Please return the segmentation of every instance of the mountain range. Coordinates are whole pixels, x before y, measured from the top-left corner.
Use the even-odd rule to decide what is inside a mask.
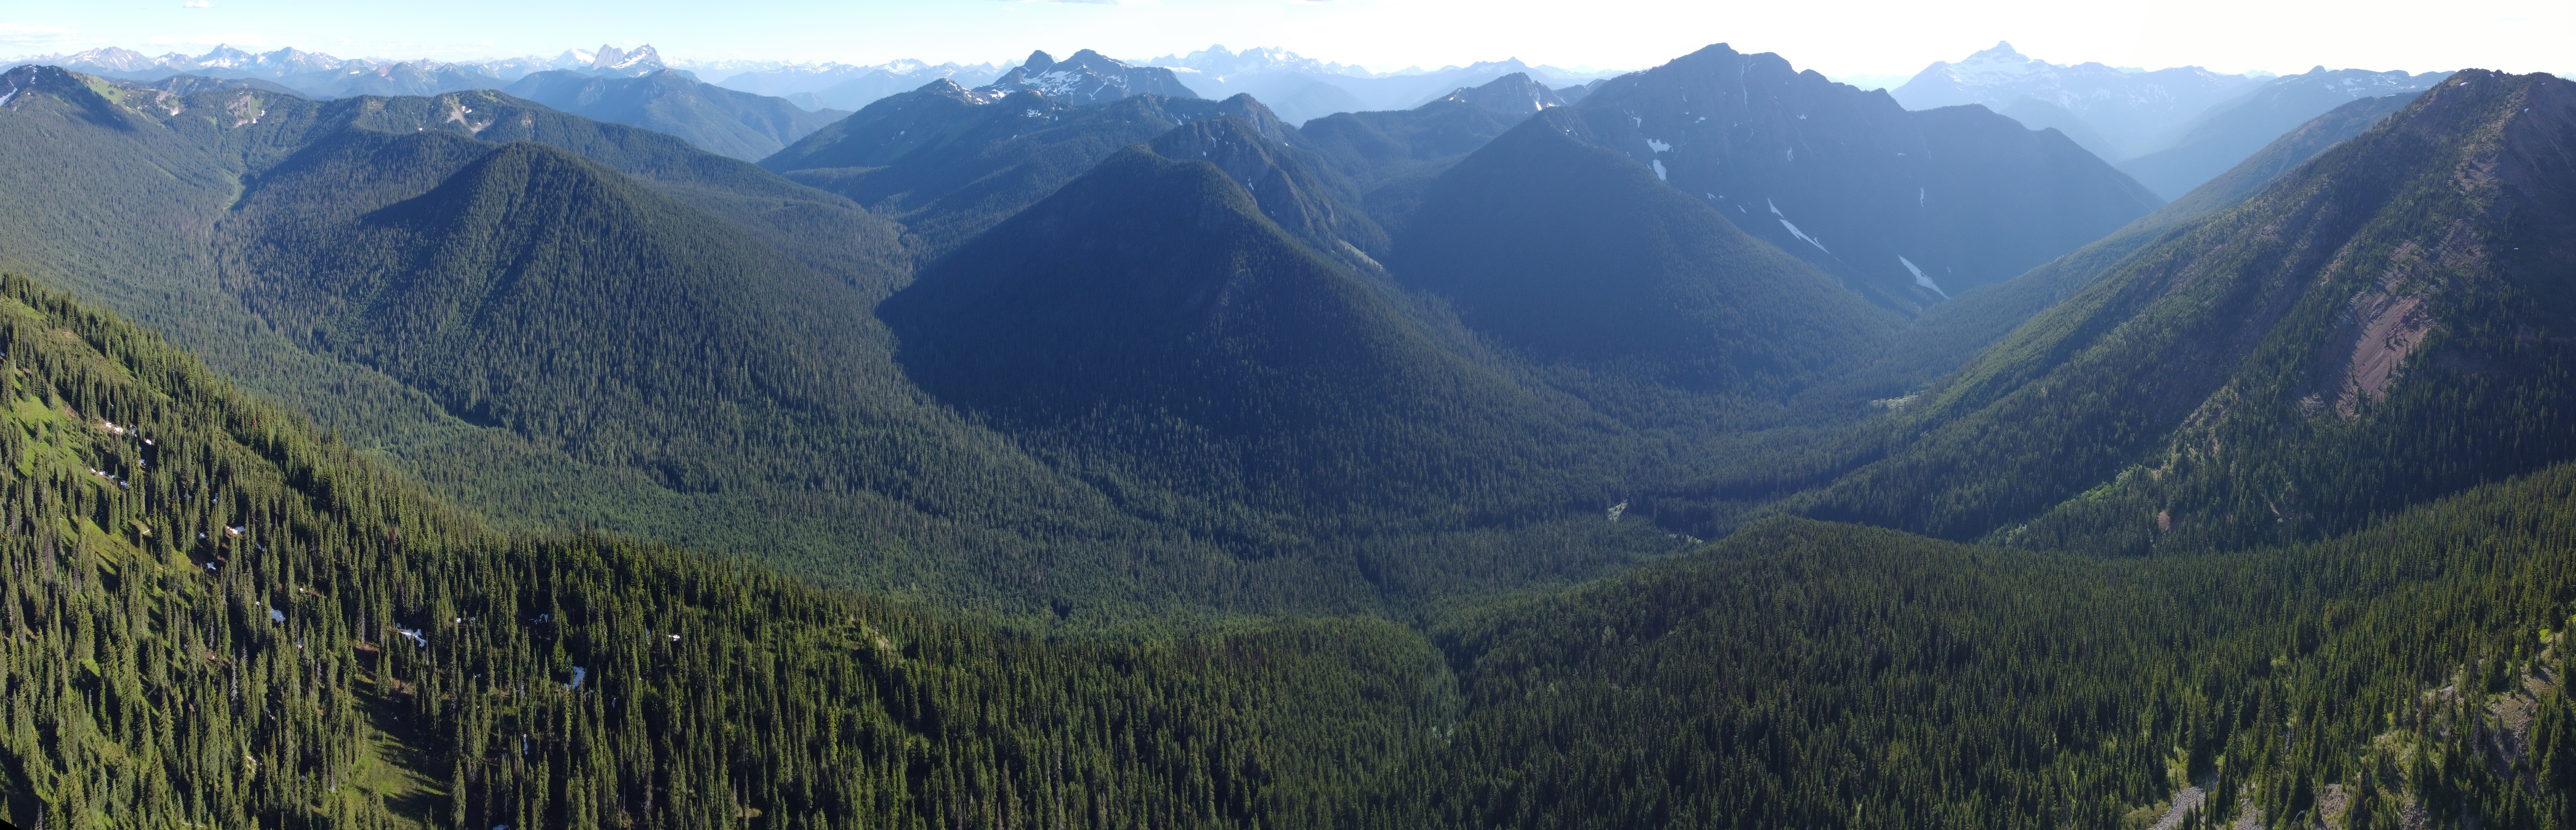
[[[697,81],[675,70],[665,69],[647,75],[630,78],[554,70],[530,74],[502,89],[507,94],[594,119],[637,126],[676,136],[703,150],[747,161],[757,161],[849,114],[838,110],[807,111],[782,99],[725,89]]]
[[[551,59],[531,57],[477,62],[401,61],[367,58],[346,59],[290,48],[259,54],[223,45],[193,58],[176,52],[153,57],[113,46],[76,53],[30,56],[19,59],[20,64],[50,65],[111,78],[152,81],[183,74],[273,81],[309,97],[335,98],[362,95],[425,95],[479,88],[498,88],[539,71],[565,71],[605,77],[641,77],[666,68],[658,52],[649,43],[630,51],[608,44],[596,50],[569,50]]]
[[[0,616],[0,817],[29,826],[573,827],[1134,826],[1283,827],[2576,827],[2576,661],[2576,435],[2559,415],[2576,339],[2576,89],[2556,77],[2467,70],[2434,79],[2317,71],[2281,81],[2054,67],[1994,49],[1940,77],[2017,96],[1924,108],[1721,44],[1580,87],[1517,65],[1361,78],[1394,103],[1300,119],[1200,78],[1357,76],[1275,50],[1191,54],[1206,70],[1040,52],[976,85],[964,67],[905,66],[921,83],[834,118],[605,49],[499,89],[324,97],[266,77],[112,77],[32,64],[0,74],[0,177],[0,210]],[[2156,191],[2075,137],[2120,118],[2177,135]],[[2155,101],[2205,81],[2222,89],[2189,114]],[[746,63],[761,84],[830,80]]]
[[[1417,67],[1390,73],[1372,73],[1360,67],[1322,62],[1277,49],[1250,49],[1237,53],[1220,45],[1183,55],[1172,55],[1148,61],[1147,65],[1172,68],[1180,73],[1179,80],[1203,97],[1218,98],[1247,93],[1263,101],[1289,123],[1300,124],[1334,113],[1410,109],[1465,88],[1478,87],[1512,74],[1523,74],[1548,87],[1569,88],[1619,73],[1529,66],[1515,59],[1425,70]]]
[[[2331,70],[2321,65],[2304,74],[2277,77],[2261,72],[2227,76],[2191,66],[2150,71],[2091,63],[2069,66],[2027,58],[2003,42],[1957,63],[1937,62],[1892,91],[1909,110],[1979,104],[2036,129],[2054,129],[2133,176],[2164,199],[2176,199],[2223,172],[2298,125],[2356,99],[2422,92],[2449,74]]]
[[[2260,74],[2220,74],[2194,66],[2147,71],[2124,70],[2097,63],[2060,65],[2023,56],[2005,41],[1958,62],[1936,62],[1890,93],[1909,109],[1926,109],[1979,103],[1994,111],[2062,112],[2090,128],[2097,142],[2086,147],[2107,160],[2126,159],[2158,143],[2182,124],[2217,103],[2236,97],[2269,78]]]
[[[900,60],[878,65],[860,66],[832,63],[787,66],[734,73],[718,83],[730,89],[783,98],[809,110],[836,109],[853,111],[892,95],[916,89],[933,80],[945,78],[971,88],[988,84],[1001,75],[1005,68],[995,64],[961,65],[952,62],[934,65],[915,60]]]
[[[2363,70],[2329,70],[2320,66],[2306,73],[2277,78],[2233,99],[2215,105],[2178,128],[2164,148],[2122,160],[2117,165],[2155,191],[2175,198],[2238,162],[2269,141],[2326,112],[2358,99],[2394,97],[2401,103],[2439,83],[2448,73],[2375,72]]]

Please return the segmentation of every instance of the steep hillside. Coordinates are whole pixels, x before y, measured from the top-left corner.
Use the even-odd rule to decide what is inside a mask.
[[[1627,375],[1686,390],[1776,395],[1875,352],[1896,327],[1896,315],[1872,307],[1818,271],[1735,228],[1714,209],[1659,183],[1654,171],[1599,145],[1586,122],[1569,110],[1551,108],[1479,150],[1441,176],[1398,241],[1389,265],[1401,283],[1445,297],[1466,326],[1541,363],[1580,366],[1592,374]]]
[[[2276,79],[2239,97],[2210,106],[2209,111],[2175,128],[2174,134],[2145,149],[2151,151],[2119,161],[2118,167],[2166,198],[2176,198],[2234,166],[2288,131],[2322,114],[2366,98],[2394,98],[2386,109],[2391,111],[2442,80],[2443,73],[2372,72],[2363,70],[2327,70],[2320,66],[2311,72]]]
[[[1742,55],[1720,43],[1656,68],[1607,80],[1571,109],[1588,123],[1591,140],[1646,164],[1671,187],[1716,209],[1747,232],[1842,278],[1856,291],[1888,307],[1913,310],[1975,286],[2001,281],[2081,246],[2156,208],[2162,201],[2060,134],[2036,131],[1976,106],[1909,112],[1883,93],[1866,93],[1793,68],[1776,54]]]
[[[606,78],[562,70],[534,73],[506,87],[504,93],[600,121],[633,125],[680,137],[703,151],[755,162],[849,114],[834,110],[808,111],[781,99],[715,87],[668,69],[635,78]]]
[[[1954,301],[1932,307],[1898,335],[1898,343],[1876,369],[1857,377],[1874,397],[1891,398],[1917,391],[1975,357],[1976,353],[2122,263],[2128,256],[2243,202],[2283,175],[2335,145],[2355,137],[2405,105],[2406,95],[2357,100],[2290,131],[2226,172],[2151,213],[2094,242],[2013,279],[1964,294]]]
[[[1316,621],[1130,642],[1049,642],[872,599],[826,593],[737,564],[601,536],[505,536],[487,530],[344,445],[318,438],[295,417],[237,391],[148,333],[0,275],[0,524],[0,566],[13,576],[0,591],[0,721],[19,724],[0,739],[0,817],[25,827],[97,827],[136,823],[308,828],[554,826],[797,828],[1011,822],[1039,815],[1070,827],[1316,825],[1330,819],[1328,794],[1354,791],[1428,730],[1447,702],[1435,657],[1417,635],[1380,622]]]
[[[1952,545],[1879,529],[1773,518],[1679,561],[1565,592],[1464,612],[1435,630],[1467,701],[1457,722],[1390,779],[1366,812],[1382,827],[1836,827],[1905,828],[2576,827],[2576,659],[2576,538],[2576,469],[2563,467],[2407,512],[2377,530],[2332,542],[2224,555],[2122,560]]]
[[[2576,90],[2557,78],[2471,71],[2455,76],[2379,126],[2315,158],[2236,208],[2144,247],[1933,389],[1889,427],[1902,447],[1803,503],[1808,513],[1916,529],[1942,536],[2125,552],[2222,548],[2332,534],[2442,494],[2534,469],[2576,454],[2576,434],[2551,413],[2563,405],[2571,301],[2560,278],[2576,257],[2565,229],[2576,226],[2576,167],[2566,163],[2576,118]]]

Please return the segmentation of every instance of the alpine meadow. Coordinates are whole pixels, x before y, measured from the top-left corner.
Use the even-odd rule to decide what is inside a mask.
[[[783,9],[622,11],[616,29],[657,33],[595,49],[491,58],[530,37],[577,37],[556,3],[485,9],[526,31],[473,36],[415,10],[308,14],[189,2],[190,20],[436,59],[342,58],[293,48],[149,55],[114,44],[195,44],[201,26],[159,13],[0,12],[0,825],[28,830],[962,830],[963,828],[2576,829],[2576,87],[2496,45],[2496,68],[2446,68],[2417,52],[2284,73],[2055,63],[1982,39],[1911,75],[1835,75],[1716,42],[1693,49],[1667,31],[1615,35],[1634,70],[1517,60],[1442,66],[1337,63],[1270,46],[1148,55],[1211,20],[1273,16],[1324,53],[1379,51],[1421,17],[1386,4],[796,4]],[[1595,55],[1602,28],[1539,4],[1396,44],[1434,56],[1464,38]],[[2059,25],[1970,4],[1924,36],[2004,30],[2037,53],[2065,52]],[[2305,66],[2314,37],[2210,39],[2236,66]],[[1673,22],[1701,45],[1743,30],[1741,42],[1819,43],[1746,13],[1740,30],[1707,12]],[[1921,53],[1883,8],[1842,9],[1857,45]],[[2097,24],[2131,13],[2110,0],[2057,4]],[[1020,54],[1027,31],[1098,42]],[[2317,25],[2393,33],[2402,18]]]

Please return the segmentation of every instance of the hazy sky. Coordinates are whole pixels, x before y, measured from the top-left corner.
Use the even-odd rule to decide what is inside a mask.
[[[1131,60],[1225,44],[1231,47],[1280,46],[1310,57],[1387,69],[1518,58],[1533,64],[1642,69],[1716,41],[1750,52],[1771,51],[1828,75],[1904,74],[2008,40],[2027,55],[2062,63],[2089,61],[2154,68],[2194,64],[2224,71],[2300,72],[2314,65],[2424,71],[2474,66],[2515,71],[2576,70],[2576,0],[2506,0],[2462,5],[2306,0],[2125,0],[2118,2],[1851,0],[1844,2],[1649,2],[1645,0],[1114,0],[1108,3],[987,0],[629,0],[617,3],[474,0],[400,3],[339,0],[14,0],[0,14],[0,56],[117,45],[150,53],[201,51],[219,42],[257,49],[293,46],[342,56],[468,58],[557,53],[566,48],[651,43],[673,59],[775,58],[873,63],[899,58],[970,62],[1018,59],[1041,47],[1061,57],[1083,47]]]

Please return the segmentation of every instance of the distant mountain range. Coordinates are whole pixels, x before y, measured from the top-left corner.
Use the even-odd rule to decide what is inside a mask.
[[[919,60],[899,60],[883,64],[862,66],[833,63],[814,65],[792,65],[742,72],[723,77],[718,86],[764,95],[782,97],[808,109],[837,109],[853,111],[892,95],[916,89],[934,80],[947,79],[969,88],[990,84],[1008,68],[998,64],[960,65],[952,62],[934,65]]]
[[[1417,67],[1390,73],[1372,73],[1359,67],[1320,61],[1277,49],[1250,49],[1237,53],[1218,45],[1183,56],[1166,56],[1147,61],[1147,65],[1173,68],[1182,82],[1205,97],[1220,98],[1244,92],[1262,100],[1289,123],[1297,124],[1338,112],[1406,110],[1446,95],[1462,87],[1477,87],[1508,74],[1521,73],[1550,88],[1570,88],[1620,72],[1527,65],[1515,59],[1425,70]]]
[[[509,88],[314,100],[311,55],[126,79],[30,65],[1,73],[0,267],[0,724],[0,818],[21,826],[822,828],[826,826],[1541,827],[2576,827],[2576,692],[2566,626],[2576,601],[2576,287],[2576,87],[2552,76],[2311,74],[2249,85],[2178,116],[2145,85],[2097,100],[2029,87],[2011,98],[1922,109],[1719,43],[1646,70],[1571,85],[1517,64],[1362,78],[1279,51],[1193,55],[1208,70],[1039,52],[970,86],[964,66],[811,77],[743,63],[749,84],[927,80],[840,118],[691,78],[646,50],[576,53],[571,67],[513,66]],[[2111,117],[2169,119],[2174,180],[2244,157],[2169,203],[2098,153]],[[1305,100],[1404,92],[1404,103],[1292,122],[1255,95],[1191,81],[1271,77]],[[446,65],[349,72],[410,85],[503,71]]]
[[[664,69],[641,77],[602,76],[567,70],[552,70],[531,74],[502,89],[505,93],[594,119],[643,127],[683,138],[704,151],[755,162],[849,114],[838,110],[807,111],[779,98],[728,89],[696,81],[677,70]]]
[[[608,44],[596,50],[570,49],[550,59],[533,56],[475,62],[403,61],[372,58],[344,58],[289,47],[258,54],[223,45],[199,56],[174,53],[152,56],[114,46],[75,53],[27,56],[11,64],[53,65],[77,72],[128,80],[155,81],[181,74],[233,79],[259,79],[273,82],[309,97],[332,98],[366,95],[426,95],[470,89],[499,88],[535,72],[562,71],[601,77],[639,77],[670,69],[650,43],[628,51]]]
[[[2162,148],[2118,162],[2118,166],[2161,195],[2175,199],[2242,160],[2272,140],[2325,113],[2355,100],[2401,95],[2400,103],[2437,85],[2448,73],[2377,72],[2357,69],[2329,70],[2320,65],[2305,74],[2281,77],[2214,106],[2176,128],[2178,133]]]
[[[2060,65],[2023,56],[2005,42],[1955,63],[1936,62],[1890,93],[1910,110],[1977,104],[2013,118],[2033,130],[2052,129],[2132,175],[2164,199],[2176,199],[2234,166],[2281,135],[2348,102],[2364,98],[2423,92],[2448,74],[2316,68],[2300,75],[2277,77],[2268,73],[2222,74],[2195,67],[2146,70],[2091,63]]]
[[[1958,62],[1936,62],[1890,93],[1910,110],[1981,103],[1993,111],[2010,113],[2025,99],[2070,114],[2091,128],[2092,136],[2069,136],[2094,141],[2085,148],[2108,160],[2125,159],[2215,103],[2234,96],[2266,79],[2266,75],[2217,73],[2194,66],[2147,71],[2129,70],[2092,62],[2066,66],[2029,58],[2003,42]]]

